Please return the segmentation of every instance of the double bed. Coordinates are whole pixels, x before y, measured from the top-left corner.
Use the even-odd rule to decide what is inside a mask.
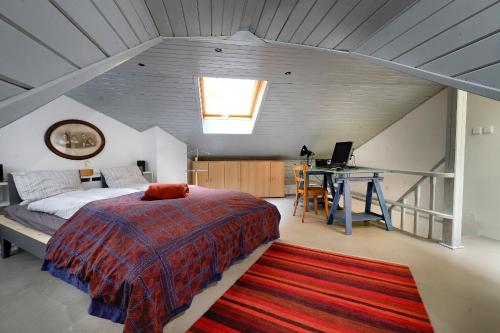
[[[188,308],[194,295],[209,284],[220,279],[224,270],[236,261],[245,257],[260,245],[278,238],[280,215],[275,206],[265,201],[244,193],[191,187],[188,197],[169,200],[143,201],[143,191],[133,191],[126,194],[89,202],[80,208],[66,220],[50,214],[31,211],[19,206],[20,199],[15,186],[11,186],[10,194],[13,205],[7,210],[8,217],[1,217],[0,226],[4,255],[8,256],[11,242],[45,260],[42,269],[88,293],[91,298],[90,314],[124,324],[124,332],[160,332],[171,317]],[[10,179],[10,184],[16,184]]]

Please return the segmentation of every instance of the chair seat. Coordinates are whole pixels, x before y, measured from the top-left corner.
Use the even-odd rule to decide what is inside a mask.
[[[308,187],[307,190],[308,193],[312,195],[315,193],[323,194],[323,193],[327,190],[322,187]]]

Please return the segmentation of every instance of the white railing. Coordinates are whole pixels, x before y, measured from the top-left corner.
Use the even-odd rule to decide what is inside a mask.
[[[415,171],[403,170],[385,169],[377,168],[385,173],[389,173],[418,176],[421,176],[417,182],[397,200],[389,200],[385,198],[386,203],[389,205],[389,211],[392,217],[394,209],[400,210],[400,224],[398,229],[404,232],[412,234],[415,236],[422,237],[419,233],[419,218],[423,215],[427,217],[429,226],[426,238],[433,239],[433,227],[435,222],[452,221],[454,217],[449,213],[436,210],[436,184],[438,178],[454,178],[454,174],[446,172],[438,172],[434,171],[444,164],[444,159],[442,159],[429,171]],[[429,208],[422,207],[421,197],[422,191],[422,187],[425,181],[429,181]],[[412,232],[408,232],[404,228],[408,211],[413,213],[413,228]],[[353,192],[353,199],[365,201],[365,194],[358,192]],[[408,203],[409,197],[413,197],[413,204]]]

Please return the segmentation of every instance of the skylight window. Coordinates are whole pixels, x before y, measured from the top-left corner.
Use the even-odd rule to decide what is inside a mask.
[[[200,102],[204,134],[251,134],[261,103],[268,81],[257,80],[205,77],[199,77]]]

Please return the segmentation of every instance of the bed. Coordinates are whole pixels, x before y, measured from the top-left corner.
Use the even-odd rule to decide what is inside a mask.
[[[224,270],[236,261],[247,256],[260,245],[278,238],[280,216],[276,206],[245,193],[221,190],[212,190],[191,186],[188,198],[170,200],[142,201],[143,192],[136,192],[114,198],[93,201],[80,209],[51,235],[36,230],[31,227],[4,217],[0,221],[1,236],[4,242],[12,242],[45,260],[42,269],[88,293],[91,297],[90,314],[124,324],[124,332],[160,332],[169,319],[188,308],[194,295],[208,285],[220,279]]]

